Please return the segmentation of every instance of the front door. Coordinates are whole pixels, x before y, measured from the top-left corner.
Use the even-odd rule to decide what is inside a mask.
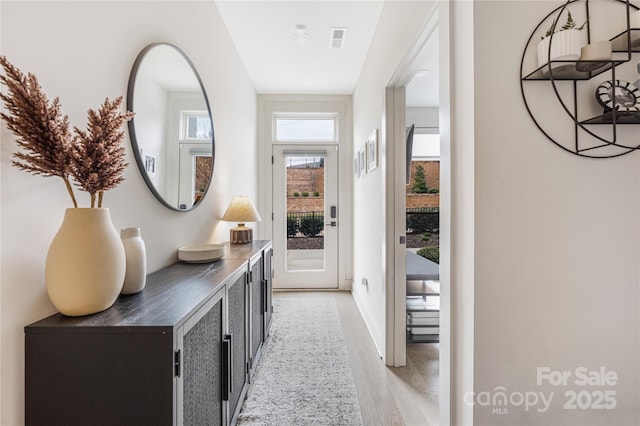
[[[273,147],[273,208],[274,288],[300,289],[338,288],[338,193],[338,153],[336,145],[306,145],[277,145]]]

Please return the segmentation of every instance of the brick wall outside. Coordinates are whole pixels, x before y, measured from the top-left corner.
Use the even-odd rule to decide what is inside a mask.
[[[324,211],[324,168],[287,168],[287,209],[291,212],[303,212]],[[425,171],[425,179],[428,189],[439,188],[439,179],[440,165],[439,161],[411,161],[411,180],[409,185],[407,185],[406,205],[407,209],[426,207],[439,207],[439,194],[412,194],[411,190],[414,180],[415,170],[418,165],[422,165]],[[305,191],[309,193],[309,197],[294,197],[292,193],[297,192],[301,194]],[[321,195],[315,198],[313,194],[316,190]]]
[[[314,197],[310,195],[309,197],[297,197],[289,196],[287,199],[287,207],[289,212],[302,212],[323,211],[324,207],[324,200],[322,196],[318,197]],[[406,194],[406,209],[425,207],[439,207],[439,194]]]
[[[299,213],[304,212],[324,212],[324,196],[314,197],[311,195],[308,197],[299,197],[287,196],[287,211]]]
[[[406,186],[406,208],[408,209],[426,207],[439,207],[439,194],[414,194],[410,192],[413,185],[416,167],[421,164],[425,172],[425,181],[428,189],[434,188],[439,189],[440,161],[411,161],[411,179],[409,185]]]
[[[406,207],[407,209],[427,207],[439,207],[439,194],[406,194]]]
[[[311,168],[291,168],[287,168],[287,194],[292,196],[295,191],[301,193],[305,191],[311,195],[316,191],[323,195],[324,191],[324,168],[317,167]]]
[[[414,182],[415,171],[417,166],[420,165],[424,168],[426,185],[430,189],[434,188],[439,189],[440,171],[440,161],[411,161],[411,178],[410,183],[407,187],[407,193],[410,193]]]
[[[324,211],[324,168],[320,167],[300,168],[295,168],[291,167],[287,169],[287,211],[299,213],[302,212],[317,212]],[[309,197],[302,197],[302,192],[308,192]],[[294,192],[297,192],[301,195],[297,197],[293,196]],[[314,196],[314,192],[318,192],[320,196]]]

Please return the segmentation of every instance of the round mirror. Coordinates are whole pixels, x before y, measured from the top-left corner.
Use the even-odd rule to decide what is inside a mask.
[[[135,117],[128,122],[130,138],[138,167],[147,185],[156,198],[168,208],[179,211],[188,211],[194,209],[204,197],[212,178],[215,151],[212,115],[204,88],[197,72],[188,57],[178,48],[169,44],[157,43],[148,46],[138,55],[131,72],[127,94],[127,110],[135,112]]]

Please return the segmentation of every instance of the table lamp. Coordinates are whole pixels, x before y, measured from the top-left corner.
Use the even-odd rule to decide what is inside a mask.
[[[222,221],[237,222],[238,226],[231,229],[230,232],[230,243],[237,244],[251,243],[253,239],[252,232],[252,228],[245,226],[245,222],[257,222],[261,221],[261,218],[251,202],[248,196],[234,196],[222,218]]]

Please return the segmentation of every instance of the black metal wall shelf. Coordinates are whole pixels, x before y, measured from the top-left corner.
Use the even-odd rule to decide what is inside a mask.
[[[640,124],[640,112],[620,112],[608,111],[601,115],[587,120],[581,121],[580,124],[591,125],[611,125],[615,123],[619,125]]]
[[[528,112],[536,125],[548,139],[561,148],[575,155],[592,158],[608,158],[620,156],[640,149],[640,139],[636,136],[634,141],[621,141],[628,138],[628,134],[621,135],[617,129],[617,125],[640,125],[640,111],[620,111],[615,102],[612,110],[605,110],[603,114],[586,119],[578,119],[579,106],[578,93],[582,94],[584,90],[581,85],[603,74],[608,73],[606,81],[611,81],[612,85],[616,80],[616,69],[634,59],[634,54],[640,53],[640,28],[630,28],[630,14],[640,8],[627,0],[609,0],[610,6],[627,8],[619,13],[626,16],[626,29],[608,39],[612,46],[612,59],[608,61],[553,60],[528,72],[524,70],[527,53],[534,49],[535,36],[551,22],[553,33],[560,18],[566,10],[576,13],[576,7],[582,6],[587,17],[585,30],[587,35],[587,43],[591,42],[591,27],[599,15],[590,15],[589,0],[569,0],[548,14],[533,31],[523,52],[520,74],[522,96]],[[541,125],[541,121],[532,110],[524,86],[534,81],[543,82],[550,85],[562,109],[571,120],[575,140],[563,144]],[[607,137],[602,136],[602,131],[594,130],[605,125],[612,127]],[[593,84],[584,86],[593,90]],[[558,123],[554,115],[554,126]],[[554,44],[552,34],[550,44]]]
[[[523,80],[536,81],[548,81],[553,80],[562,81],[589,80],[612,69],[613,68],[629,61],[629,58],[624,60],[600,61],[550,61],[524,77]],[[593,70],[585,71],[581,71],[580,68],[589,66],[590,63],[595,65],[604,64]]]
[[[628,30],[624,31],[610,39],[612,44],[612,48],[613,52],[640,52],[640,28],[629,28]],[[630,7],[636,7],[634,6],[630,4]]]

